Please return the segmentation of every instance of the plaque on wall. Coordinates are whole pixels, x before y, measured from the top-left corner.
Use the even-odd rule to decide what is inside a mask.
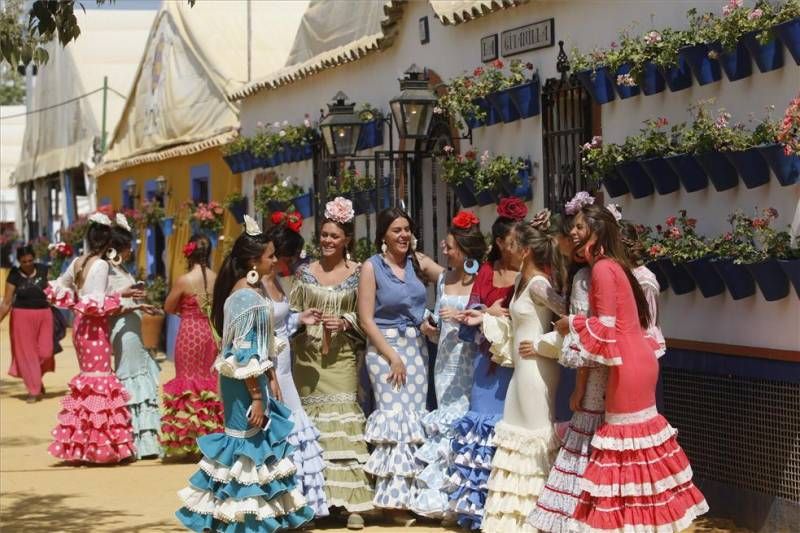
[[[498,38],[497,34],[491,34],[493,35],[486,36],[481,39],[481,62],[487,62],[492,61],[498,58]]]
[[[554,18],[548,19],[505,31],[501,33],[500,43],[501,47],[501,55],[505,57],[510,56],[528,51],[547,47],[554,46]]]

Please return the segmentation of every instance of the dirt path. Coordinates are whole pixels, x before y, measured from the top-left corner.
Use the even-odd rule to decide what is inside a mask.
[[[0,531],[11,533],[40,532],[164,532],[183,531],[173,515],[178,506],[176,491],[183,487],[196,468],[194,464],[163,463],[157,460],[147,460],[119,466],[65,466],[50,456],[47,449],[59,406],[59,399],[67,392],[66,383],[79,371],[69,337],[64,344],[65,351],[56,356],[57,371],[45,377],[46,394],[44,400],[35,404],[25,404],[26,392],[21,381],[6,376],[10,357],[7,319],[0,327],[0,480]],[[702,522],[693,530],[699,532],[745,531],[732,529],[728,524]],[[369,533],[402,531],[407,528],[376,525],[363,530]],[[335,521],[320,523],[318,531],[347,532]],[[445,531],[434,523],[425,523],[412,529],[420,533]],[[175,368],[169,363],[164,363],[161,374],[162,382],[172,378]]]

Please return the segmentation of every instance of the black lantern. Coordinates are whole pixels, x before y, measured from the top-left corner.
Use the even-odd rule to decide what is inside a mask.
[[[415,65],[411,65],[405,73],[404,79],[399,80],[401,93],[390,101],[390,106],[400,138],[423,139],[427,138],[433,115],[433,110],[437,102],[437,98],[429,88],[427,75]]]
[[[355,103],[347,103],[348,97],[340,90],[334,97],[334,101],[328,105],[329,113],[320,123],[320,128],[328,150],[332,154],[336,156],[354,155],[356,153],[358,141],[363,121],[354,113]]]
[[[162,175],[157,177],[154,181],[156,186],[156,192],[159,196],[163,196],[167,191],[167,179]]]

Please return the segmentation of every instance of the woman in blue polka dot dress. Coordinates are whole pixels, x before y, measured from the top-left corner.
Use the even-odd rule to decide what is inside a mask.
[[[358,313],[361,324],[368,337],[366,363],[375,398],[376,408],[367,421],[365,438],[375,447],[364,470],[376,476],[374,506],[395,511],[390,514],[392,521],[408,527],[415,521],[408,514],[412,487],[421,467],[413,455],[426,438],[421,421],[426,412],[428,354],[424,338],[418,329],[424,318],[427,294],[424,282],[436,280],[443,269],[429,258],[416,252],[416,240],[413,222],[405,212],[395,207],[380,212],[377,218],[377,238],[381,253],[371,257],[362,267],[358,300]]]

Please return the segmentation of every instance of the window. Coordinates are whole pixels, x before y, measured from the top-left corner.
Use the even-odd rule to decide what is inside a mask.
[[[191,186],[191,192],[192,200],[196,203],[208,203],[210,195],[210,169],[208,164],[192,166],[190,170]]]

